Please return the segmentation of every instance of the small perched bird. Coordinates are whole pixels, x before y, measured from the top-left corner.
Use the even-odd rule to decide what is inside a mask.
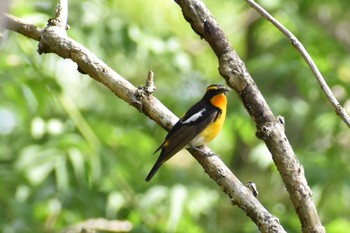
[[[207,87],[204,95],[201,100],[192,106],[178,121],[169,132],[164,141],[154,153],[162,150],[155,164],[152,168],[145,180],[150,181],[162,164],[168,160],[179,151],[185,147],[197,147],[206,144],[212,140],[217,136],[221,129],[225,120],[226,115],[227,101],[226,94],[229,90],[223,85],[218,85],[214,84]]]

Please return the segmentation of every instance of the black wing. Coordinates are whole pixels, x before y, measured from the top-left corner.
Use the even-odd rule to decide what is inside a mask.
[[[146,179],[146,181],[149,181],[157,171],[161,165],[182,149],[187,145],[213,121],[219,113],[219,110],[209,105],[209,106],[202,100],[196,104],[189,109],[186,113],[174,126],[169,132],[164,142],[155,152],[162,149],[161,153]]]

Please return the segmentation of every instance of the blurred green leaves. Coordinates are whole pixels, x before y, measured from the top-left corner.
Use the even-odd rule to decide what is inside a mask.
[[[39,56],[37,52],[37,42],[5,30],[0,46],[0,131],[0,228],[4,232],[60,232],[70,226],[90,218],[123,219],[133,223],[133,232],[256,232],[257,228],[242,211],[230,205],[230,201],[186,152],[164,165],[151,183],[145,183],[144,178],[158,155],[152,155],[167,133],[137,111],[117,98],[106,88],[78,72],[75,64],[51,54]],[[349,131],[333,111],[309,70],[287,39],[267,22],[256,16],[249,6],[242,2],[209,0],[205,2],[244,61],[275,114],[285,117],[287,134],[304,168],[323,222],[329,232],[343,232],[348,228],[350,215],[349,197]],[[69,14],[70,36],[88,48],[110,66],[136,86],[144,85],[149,69],[154,70],[157,89],[154,95],[180,117],[190,105],[200,99],[206,85],[225,82],[219,77],[217,59],[206,43],[193,32],[183,17],[179,8],[173,1],[111,1],[82,1],[70,0]],[[349,61],[347,40],[339,37],[334,29],[349,22],[348,2],[343,0],[325,2],[301,1],[267,1],[262,3],[278,19],[293,31],[311,54],[342,104],[349,105]],[[252,181],[256,183],[260,194],[258,198],[266,208],[278,217],[289,233],[300,231],[300,226],[278,173],[264,144],[255,137],[255,126],[234,92],[229,94],[228,118],[220,136],[210,145],[243,182]],[[14,0],[9,12],[42,28],[53,15],[57,2]]]

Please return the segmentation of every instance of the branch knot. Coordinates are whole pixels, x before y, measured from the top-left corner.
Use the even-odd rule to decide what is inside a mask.
[[[267,122],[263,125],[257,130],[256,135],[259,139],[265,140],[271,137],[274,133],[282,128],[282,129],[284,133],[284,118],[281,116],[277,116],[273,122]]]
[[[131,101],[131,103],[140,111],[138,112],[143,112],[143,101],[142,99],[146,96],[150,96],[156,89],[155,85],[154,84],[154,73],[150,70],[148,73],[148,74],[145,86],[141,86],[141,85],[136,89]]]

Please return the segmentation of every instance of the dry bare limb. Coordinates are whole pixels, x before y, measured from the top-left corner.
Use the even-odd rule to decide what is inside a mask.
[[[7,14],[5,14],[4,17],[4,21],[6,22],[5,27],[10,30],[14,31],[26,36],[26,37],[39,41],[40,36],[42,29],[39,28],[32,24],[27,23],[24,21],[14,16]]]
[[[132,230],[132,226],[131,222],[127,221],[113,220],[109,220],[102,218],[91,218],[93,219],[88,219],[82,222],[80,222],[62,231],[65,233],[71,233],[92,232],[101,232],[99,231],[108,232],[129,232]]]
[[[226,80],[229,86],[233,88],[239,95],[245,107],[256,124],[257,130],[256,135],[265,142],[271,154],[289,194],[290,198],[299,217],[302,227],[302,231],[306,233],[325,232],[325,230],[321,223],[315,206],[312,200],[312,192],[305,177],[303,167],[298,160],[288,140],[284,130],[284,119],[281,117],[275,117],[246,68],[243,62],[231,46],[227,38],[210,12],[202,1],[198,0],[175,0],[181,8],[185,19],[188,21],[192,28],[199,36],[207,41],[216,55],[219,61],[219,69],[220,73]]]
[[[336,112],[347,126],[350,127],[350,118],[345,109],[338,101],[332,92],[315,63],[301,42],[297,38],[297,37],[293,34],[277,20],[271,15],[263,8],[253,0],[246,0],[246,2],[258,12],[262,16],[269,21],[281,32],[290,40],[292,44],[304,59],[310,68],[318,82],[322,90],[323,90]]]
[[[47,53],[53,53],[63,58],[68,58],[75,62],[78,66],[78,70],[103,84],[120,98],[139,110],[168,131],[178,119],[175,115],[168,110],[160,101],[145,91],[144,88],[137,88],[109,67],[86,48],[66,35],[65,28],[61,25],[55,25],[55,20],[49,20],[48,26],[44,29],[39,29],[25,23],[13,16],[5,15],[8,22],[8,29],[12,30],[39,41],[38,51],[40,54]],[[251,191],[240,182],[218,156],[213,153],[208,147],[204,147],[202,151],[194,150],[189,150],[190,152],[202,166],[207,174],[217,183],[230,198],[232,203],[240,207],[255,223],[261,232],[285,232],[278,219],[269,213],[253,195]],[[40,36],[36,36],[39,31]]]

